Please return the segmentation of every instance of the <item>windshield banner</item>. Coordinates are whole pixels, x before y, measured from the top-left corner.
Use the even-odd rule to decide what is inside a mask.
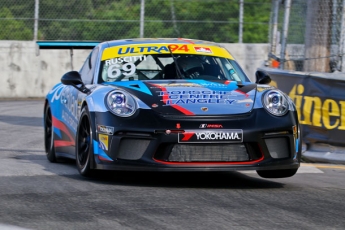
[[[132,44],[134,45],[118,46],[112,47],[105,49],[102,55],[102,61],[105,60],[117,57],[133,56],[137,56],[157,54],[170,54],[170,51],[174,54],[184,54],[205,55],[214,56],[226,58],[230,59],[234,59],[225,48],[217,46],[213,46],[201,44]],[[169,52],[169,47],[171,48]]]

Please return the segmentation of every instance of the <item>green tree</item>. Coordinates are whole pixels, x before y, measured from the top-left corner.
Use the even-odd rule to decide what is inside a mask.
[[[27,27],[24,22],[19,20],[15,20],[10,10],[6,7],[0,9],[0,39],[3,40],[31,40],[33,39],[33,35],[32,30]]]
[[[51,0],[40,1],[39,24],[39,30],[41,33],[39,39],[46,40],[88,40],[83,37],[83,33],[88,23],[93,14],[93,6],[91,0],[82,0],[84,1],[76,0],[61,1]]]
[[[270,16],[271,4],[270,2],[261,0],[262,1],[251,1],[253,2],[244,1],[244,14],[243,37],[243,43],[268,43],[269,26]]]
[[[136,38],[140,36],[140,0],[70,0],[66,1],[46,0],[41,0],[39,7],[39,40],[109,40],[127,38]],[[239,0],[151,0],[145,2],[144,37],[181,37],[222,42],[236,43],[238,39],[239,19]],[[243,42],[248,43],[268,42],[268,33],[271,2],[266,0],[244,0],[244,9]],[[34,1],[20,0],[2,0],[7,8],[0,16],[0,23],[10,29],[8,22],[16,24],[12,28],[24,27],[19,32],[11,35],[11,39],[24,39],[31,40],[33,36],[26,36],[28,30],[33,31]],[[0,33],[5,34],[3,28]]]

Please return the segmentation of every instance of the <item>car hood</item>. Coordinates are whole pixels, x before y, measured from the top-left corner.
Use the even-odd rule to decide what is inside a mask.
[[[141,81],[109,82],[105,84],[125,90],[146,104],[150,108],[158,113],[166,115],[214,115],[239,114],[248,113],[253,109],[257,88],[256,84],[248,82],[224,81],[187,80],[158,81]]]

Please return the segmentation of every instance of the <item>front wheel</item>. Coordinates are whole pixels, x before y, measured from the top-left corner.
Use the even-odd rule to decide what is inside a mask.
[[[267,178],[282,178],[291,177],[296,174],[296,173],[298,169],[285,169],[281,170],[257,170],[257,172],[260,177]]]
[[[91,125],[90,121],[91,121],[90,115],[88,110],[86,106],[82,111],[81,114],[80,119],[77,130],[76,145],[76,163],[79,173],[83,176],[87,177],[92,176],[93,172],[91,168],[91,161],[93,148],[92,145],[92,132]]]
[[[44,115],[44,136],[45,150],[47,159],[51,162],[57,162],[56,155],[55,156],[54,138],[54,134],[52,120],[52,115],[50,107],[47,104]]]

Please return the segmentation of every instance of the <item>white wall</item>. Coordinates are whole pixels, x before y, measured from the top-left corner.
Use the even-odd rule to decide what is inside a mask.
[[[264,64],[265,60],[267,60],[270,47],[270,45],[268,44],[260,44],[228,43],[226,44],[224,43],[220,45],[222,45],[226,48],[239,63],[243,69],[244,71],[251,80],[255,82],[255,73],[258,67],[262,67]]]
[[[39,56],[36,43],[32,41],[0,41],[0,98],[16,98],[39,97],[44,97],[53,86],[60,81],[62,75],[71,70],[71,59],[69,50],[39,50]],[[225,46],[240,64],[249,77],[254,80],[256,69],[263,65],[265,59],[267,59],[269,48],[269,44],[221,44]],[[74,70],[79,70],[88,54],[92,50],[73,50],[73,64]]]

